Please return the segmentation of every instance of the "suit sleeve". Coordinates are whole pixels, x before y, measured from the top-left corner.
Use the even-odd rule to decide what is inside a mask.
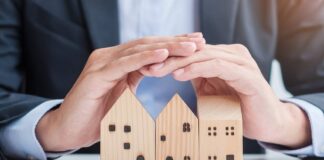
[[[28,72],[22,68],[24,68],[22,61],[23,53],[23,46],[21,42],[23,34],[22,33],[21,16],[22,18],[23,2],[25,1],[19,0],[1,0],[0,3],[0,126],[5,124],[24,115],[35,107],[40,104],[46,100],[45,98],[24,94],[22,92],[23,88],[24,76],[24,72]]]

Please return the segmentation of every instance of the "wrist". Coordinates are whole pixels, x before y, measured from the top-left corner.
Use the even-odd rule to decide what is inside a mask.
[[[67,142],[63,138],[62,140],[61,136],[60,132],[62,132],[59,128],[59,123],[61,122],[58,122],[59,118],[58,117],[58,113],[57,113],[59,109],[55,109],[48,112],[41,118],[36,127],[36,135],[39,142],[43,148],[44,151],[51,152],[60,152],[68,150],[72,150],[66,147]]]
[[[311,134],[310,123],[306,113],[304,111],[294,104],[290,103],[280,102],[280,108],[282,109],[282,113],[281,118],[282,116],[281,124],[278,124],[280,130],[273,133],[279,133],[277,137],[271,143],[279,144],[280,145],[294,149],[295,148],[301,148],[307,146],[311,144]]]

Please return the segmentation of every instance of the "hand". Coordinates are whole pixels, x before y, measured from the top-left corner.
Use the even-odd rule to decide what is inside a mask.
[[[127,86],[134,92],[143,76],[138,70],[148,65],[165,61],[168,57],[177,56],[188,56],[194,54],[196,50],[204,46],[204,40],[201,35],[196,33],[185,37],[149,37],[133,41],[117,46],[95,50],[90,56],[82,72],[72,88],[64,99],[64,101],[58,109],[48,112],[39,122],[36,129],[37,136],[45,151],[64,151],[88,146],[98,141],[100,133],[100,122],[106,113]]]
[[[310,144],[311,139],[309,121],[307,117],[303,111],[293,104],[281,102],[276,96],[267,82],[264,78],[256,63],[250,54],[247,48],[241,45],[208,45],[202,50],[191,56],[185,57],[177,57],[171,58],[162,63],[162,68],[156,69],[156,66],[161,66],[161,64],[156,64],[142,71],[146,75],[155,76],[159,77],[171,73],[176,80],[183,81],[192,80],[197,96],[208,95],[229,95],[236,96],[240,99],[242,108],[244,132],[245,136],[252,139],[256,139],[260,141],[282,145],[293,148],[299,148]]]

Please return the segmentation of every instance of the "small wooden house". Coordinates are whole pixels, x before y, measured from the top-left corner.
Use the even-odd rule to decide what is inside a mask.
[[[156,160],[199,160],[199,156],[198,127],[198,120],[197,118],[190,109],[180,97],[179,95],[175,95],[159,115],[156,120]]]
[[[239,101],[231,97],[221,96],[203,96],[198,98],[198,107],[199,129],[200,156],[200,160],[243,160],[243,137],[242,118],[241,109]]]
[[[126,89],[119,99],[116,102],[108,112],[101,122],[101,160],[155,160],[155,125],[154,121],[146,111],[140,103],[132,92],[128,89]]]

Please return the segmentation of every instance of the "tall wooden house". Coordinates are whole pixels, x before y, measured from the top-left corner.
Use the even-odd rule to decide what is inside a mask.
[[[231,97],[219,96],[203,96],[198,98],[198,107],[199,129],[200,156],[200,160],[243,160],[243,137],[242,118],[241,109],[239,101]]]
[[[175,95],[163,110],[160,114],[156,120],[156,160],[199,160],[199,153],[198,130],[198,120],[197,118],[186,104],[180,97],[179,95]]]
[[[154,121],[146,111],[140,103],[132,92],[127,88],[121,96],[112,107],[107,114],[103,119],[101,123],[101,160],[155,160],[155,125]]]

